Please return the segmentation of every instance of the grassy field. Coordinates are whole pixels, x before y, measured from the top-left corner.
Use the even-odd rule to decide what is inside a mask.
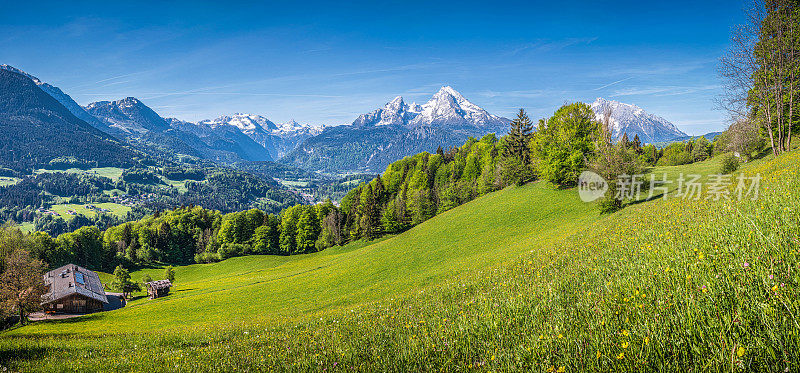
[[[572,191],[559,191],[536,184],[520,188],[512,188],[473,202],[462,208],[441,215],[401,235],[369,244],[359,242],[309,255],[291,256],[256,256],[233,258],[220,263],[191,265],[177,269],[178,284],[173,295],[158,301],[140,300],[121,310],[88,317],[89,321],[75,324],[75,331],[103,333],[112,328],[121,332],[145,329],[191,328],[228,322],[281,320],[318,314],[391,296],[408,295],[455,276],[498,265],[516,258],[531,247],[550,243],[579,229],[599,215],[590,206],[582,203]],[[42,324],[19,330],[25,333],[42,333],[63,332],[65,325],[58,323]],[[157,279],[164,273],[160,268],[131,273],[134,279],[139,280],[146,273]],[[146,316],[155,312],[162,316],[155,320]]]
[[[22,179],[11,177],[0,177],[0,187],[8,186],[17,184]]]
[[[453,370],[614,371],[622,370],[721,371],[800,369],[800,302],[799,298],[800,154],[795,152],[773,160],[753,162],[743,172],[763,175],[758,201],[666,199],[635,204],[614,215],[599,217],[591,205],[580,203],[574,190],[556,190],[538,183],[490,194],[439,216],[403,234],[373,243],[359,243],[299,257],[239,257],[219,263],[178,268],[175,292],[160,301],[136,300],[124,309],[61,322],[38,323],[4,333],[0,341],[0,358],[13,370],[178,370],[201,371],[260,370]],[[718,171],[713,161],[670,170],[679,173]],[[160,277],[161,269],[149,269],[154,279]]]
[[[37,173],[51,173],[56,172],[79,173],[90,173],[94,175],[102,177],[106,177],[112,180],[118,180],[121,176],[125,169],[113,167],[101,167],[99,168],[93,168],[86,170],[75,168],[68,169],[64,170],[55,170],[39,169],[34,172]]]
[[[162,182],[167,185],[177,189],[179,192],[183,193],[187,192],[188,188],[186,186],[186,181],[178,181],[169,179],[165,177],[161,177]]]
[[[34,231],[35,229],[35,224],[32,222],[24,222],[18,225],[23,232],[29,233]]]
[[[50,210],[59,213],[61,217],[67,220],[74,218],[74,216],[67,213],[67,211],[72,210],[76,212],[77,214],[92,218],[98,214],[97,210],[88,209],[84,206],[87,204],[59,204],[51,206]],[[91,204],[98,208],[102,208],[110,210],[113,215],[124,218],[129,211],[131,211],[131,207],[115,203],[86,203]]]
[[[306,181],[286,180],[279,180],[279,182],[283,185],[287,187],[294,188],[303,188],[307,187],[310,183],[311,182]]]

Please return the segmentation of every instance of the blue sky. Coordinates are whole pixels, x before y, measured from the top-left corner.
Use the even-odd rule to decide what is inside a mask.
[[[742,21],[740,0],[667,2],[618,1],[426,2],[403,1],[315,2],[112,2],[4,3],[0,19],[0,61],[24,70],[64,90],[80,104],[136,96],[162,115],[197,121],[237,112],[262,114],[279,123],[291,119],[306,123],[334,125],[352,122],[358,114],[371,111],[400,94],[410,102],[425,102],[441,85],[451,85],[475,103],[493,113],[509,117],[522,106],[535,118],[547,116],[564,102],[587,101],[602,97],[638,105],[671,121],[691,135],[723,129],[726,114],[714,109],[713,100],[720,92],[716,61],[727,45],[730,27]]]

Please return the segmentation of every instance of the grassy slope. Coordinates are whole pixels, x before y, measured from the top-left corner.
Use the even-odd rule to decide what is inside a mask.
[[[0,187],[8,186],[17,184],[22,179],[11,177],[0,177]]]
[[[92,218],[98,214],[97,211],[88,209],[84,207],[87,204],[92,204],[98,208],[104,208],[110,210],[112,214],[123,219],[127,213],[131,211],[131,207],[115,203],[87,203],[85,204],[57,204],[51,206],[50,210],[59,213],[62,218],[66,220],[70,220],[74,218],[74,216],[67,213],[68,210],[74,210],[77,214]]]
[[[573,191],[552,191],[537,185],[494,193],[441,216],[402,235],[363,247],[351,246],[297,258],[240,258],[213,265],[179,268],[178,276],[185,279],[171,299],[156,302],[138,301],[128,309],[65,323],[40,324],[12,331],[0,339],[0,357],[13,358],[12,367],[23,369],[62,368],[66,359],[76,369],[230,370],[245,365],[265,370],[304,369],[428,370],[432,368],[502,370],[633,370],[794,370],[800,362],[798,275],[798,227],[800,223],[800,154],[792,153],[777,160],[750,164],[746,171],[765,174],[759,201],[686,201],[675,199],[637,204],[612,216],[596,219],[596,213],[575,201]],[[239,326],[219,322],[220,314],[236,318],[255,310],[267,319],[292,313],[311,315],[316,310],[355,304],[348,312],[328,311],[319,319],[301,318],[275,323],[242,322]],[[191,307],[175,301],[202,288],[219,292],[202,294],[214,308],[186,316],[192,329],[177,329],[175,315]],[[251,300],[238,311],[221,305],[243,296]],[[524,252],[523,258],[503,271],[496,264]],[[704,169],[716,171],[713,162],[680,168],[687,172]],[[109,338],[92,337],[105,328],[104,333],[127,333]],[[88,333],[84,338],[62,337],[57,334]],[[159,324],[165,326],[167,333],[152,333]],[[230,288],[261,280],[269,281],[234,289]],[[549,210],[536,207],[545,203],[557,206]],[[483,221],[493,222],[491,227],[481,228]]]
[[[233,258],[220,263],[192,265],[177,270],[178,285],[171,297],[155,301],[140,299],[121,310],[90,316],[86,322],[40,324],[18,330],[17,334],[32,334],[57,332],[120,332],[180,327],[192,328],[217,323],[284,318],[332,311],[338,308],[392,296],[399,296],[461,274],[492,267],[516,258],[531,248],[549,244],[574,232],[598,216],[590,205],[583,204],[573,190],[557,191],[536,183],[522,188],[512,188],[490,195],[438,216],[403,234],[368,245],[361,242],[308,255],[286,257],[274,256],[256,256]],[[132,273],[133,279],[138,280],[146,273],[157,279],[163,274],[161,268]],[[159,318],[147,317],[158,312]]]
[[[115,181],[119,179],[124,171],[125,170],[121,168],[111,167],[103,167],[99,168],[91,168],[87,170],[84,170],[76,168],[72,168],[65,170],[55,170],[39,169],[34,172],[37,173],[53,173],[57,172],[74,173],[82,174],[83,173],[88,172],[101,177],[106,177],[110,179]]]

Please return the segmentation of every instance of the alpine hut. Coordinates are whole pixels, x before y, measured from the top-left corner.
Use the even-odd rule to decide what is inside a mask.
[[[98,275],[94,272],[73,264],[68,264],[44,274],[44,282],[47,292],[43,295],[41,304],[46,312],[83,313],[102,311],[104,304],[108,303],[103,286]]]

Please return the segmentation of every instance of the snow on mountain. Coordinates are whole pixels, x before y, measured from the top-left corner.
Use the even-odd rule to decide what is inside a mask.
[[[491,114],[468,100],[450,86],[444,86],[428,102],[422,105],[420,114],[409,123],[414,126],[425,125],[475,126],[480,127],[489,127],[504,126],[510,123],[510,120]]]
[[[489,113],[465,98],[451,87],[445,85],[424,105],[407,104],[402,97],[398,96],[379,109],[359,116],[351,125],[328,127],[318,135],[309,138],[282,158],[283,162],[293,164],[310,171],[329,173],[364,172],[381,172],[391,163],[406,156],[426,151],[433,152],[439,147],[461,146],[469,137],[480,138],[490,133],[504,134],[508,131],[510,120]]]
[[[320,127],[309,125],[311,124],[300,124],[294,120],[290,120],[289,122],[282,123],[278,125],[276,129],[272,131],[272,134],[280,137],[287,136],[294,136],[304,134],[308,134],[312,136],[316,135],[320,133],[324,130],[325,126],[324,125]]]
[[[206,126],[214,130],[219,130],[234,127],[267,149],[273,158],[277,159],[292,150],[304,140],[320,133],[324,127],[317,127],[306,124],[301,124],[293,120],[278,125],[263,116],[252,114],[238,113],[230,116],[222,116],[212,120],[204,120],[197,123],[198,126]]]
[[[17,73],[25,76],[29,78],[40,88],[68,109],[72,114],[96,128],[105,129],[101,122],[96,118],[87,112],[68,95],[63,92],[59,88],[42,81],[36,77],[21,70],[5,64],[0,65],[0,70],[5,70]]]
[[[115,101],[102,101],[90,103],[84,109],[98,119],[107,124],[109,128],[119,131],[125,134],[145,133],[150,131],[155,132],[162,132],[170,128],[169,124],[153,110],[134,97],[129,97]]]
[[[634,105],[598,98],[591,106],[595,114],[598,121],[602,120],[606,112],[611,111],[612,136],[617,139],[627,132],[629,139],[633,139],[637,134],[643,143],[649,143],[667,141],[687,135],[666,119],[646,112],[641,108]]]
[[[413,119],[417,117],[422,109],[419,105],[414,104],[410,105],[406,104],[401,96],[398,96],[388,103],[382,108],[376,110],[370,113],[360,115],[353,123],[354,126],[372,126],[395,125],[408,125]]]
[[[493,115],[468,100],[450,86],[444,86],[427,102],[423,105],[411,104],[406,104],[400,95],[388,103],[384,107],[360,116],[353,122],[353,126],[373,126],[394,125],[410,127],[429,126],[474,127],[487,128],[498,128],[507,126],[510,122],[508,119]]]
[[[232,126],[240,129],[244,133],[251,136],[261,133],[268,133],[278,128],[273,122],[264,117],[259,115],[237,113],[230,116],[221,116],[212,120],[204,120],[197,123],[211,126],[213,128],[224,125]]]

